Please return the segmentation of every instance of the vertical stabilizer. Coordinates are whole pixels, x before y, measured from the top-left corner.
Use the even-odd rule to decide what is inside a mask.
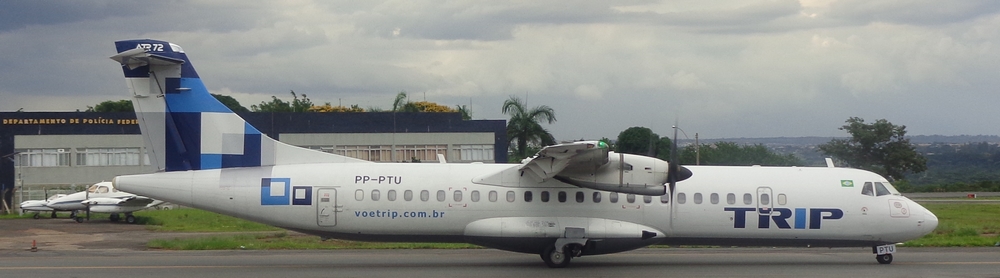
[[[133,96],[132,100],[146,145],[150,160],[160,171],[178,171],[263,166],[286,164],[366,162],[362,160],[296,147],[279,142],[263,134],[210,95],[182,48],[169,42],[145,39],[115,42],[118,54],[110,57],[122,65],[127,85]]]

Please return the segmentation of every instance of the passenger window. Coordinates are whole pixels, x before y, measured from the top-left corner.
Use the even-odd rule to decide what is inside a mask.
[[[473,190],[470,196],[471,201],[474,202],[478,202],[480,198],[480,195],[478,191],[477,190]]]
[[[694,197],[693,200],[695,204],[701,204],[703,199],[702,198],[702,194],[700,193],[696,193],[692,196]]]
[[[634,203],[635,201],[635,195],[633,194],[626,194],[626,199],[628,203]]]
[[[762,193],[760,196],[760,203],[763,205],[770,205],[770,198],[769,194],[765,193]]]
[[[875,182],[876,196],[890,195],[891,194],[887,188],[880,182]]]
[[[458,190],[454,192],[454,196],[453,197],[455,202],[461,202],[463,198],[463,196],[462,191],[458,191]]]
[[[488,195],[489,201],[492,202],[496,202],[498,198],[498,193],[495,191],[493,191],[491,190]]]
[[[420,193],[420,199],[425,202],[429,200],[429,191],[427,190],[422,190]]]
[[[438,190],[436,196],[437,201],[442,202],[444,202],[446,198],[446,192],[443,190]]]
[[[728,193],[727,196],[727,202],[730,206],[731,205],[735,204],[736,200],[735,194],[733,193]]]
[[[524,201],[527,202],[531,202],[533,198],[532,193],[531,191],[525,191],[524,196]]]
[[[543,202],[548,202],[549,200],[549,192],[547,191],[542,191],[540,194],[540,200]]]
[[[395,201],[396,199],[396,191],[394,190],[389,190],[387,193],[387,200],[390,201]]]
[[[716,193],[712,193],[710,196],[710,200],[711,204],[718,204],[719,202],[719,195]]]
[[[371,197],[372,201],[378,201],[380,198],[380,191],[376,189],[371,191]]]
[[[662,204],[666,204],[669,203],[670,195],[671,194],[665,194],[660,196],[660,201]]]
[[[515,201],[516,193],[513,191],[508,191],[506,194],[506,200],[509,202],[513,202]]]
[[[108,187],[101,186],[103,187],[99,187],[98,192],[99,193],[108,193]]]
[[[609,202],[613,203],[617,203],[618,201],[618,197],[619,197],[617,192],[611,192],[609,196]]]
[[[676,200],[678,204],[685,204],[686,202],[686,194],[684,193],[678,193],[677,196],[677,200]]]
[[[644,198],[643,199],[644,203],[648,204],[652,202],[652,197],[647,195],[642,197]]]
[[[743,197],[743,201],[745,205],[749,205],[753,203],[752,197],[754,197],[749,193],[745,193]]]
[[[622,169],[626,171],[629,171],[633,170],[633,166],[631,164],[626,163],[622,166],[624,166]]]
[[[862,190],[862,195],[874,196],[873,186],[872,182],[865,182],[865,183]]]
[[[601,192],[594,192],[593,195],[593,199],[594,203],[599,203],[601,202],[601,198],[602,194]]]
[[[407,201],[411,201],[413,197],[413,194],[411,190],[405,190],[404,193],[404,200]]]
[[[576,201],[579,203],[581,203],[585,201],[585,194],[582,192],[576,192]]]
[[[567,196],[566,192],[562,191],[561,190],[558,194],[558,198],[559,202],[563,203],[566,202],[567,198]]]
[[[778,204],[781,205],[786,205],[787,201],[787,198],[785,194],[779,194],[777,198]]]
[[[359,189],[355,191],[355,197],[356,201],[362,201],[364,197],[364,193],[363,190]]]

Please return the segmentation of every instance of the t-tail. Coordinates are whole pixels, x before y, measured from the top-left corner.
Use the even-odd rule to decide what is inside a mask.
[[[118,54],[110,58],[121,63],[127,85],[133,96],[132,100],[151,163],[161,171],[179,171],[280,165],[285,164],[365,162],[357,159],[291,146],[275,140],[262,133],[213,97],[208,91],[182,48],[174,43],[145,39],[119,41],[115,43]]]

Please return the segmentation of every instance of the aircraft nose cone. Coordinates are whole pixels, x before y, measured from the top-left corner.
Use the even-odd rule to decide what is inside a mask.
[[[924,211],[925,216],[924,217],[924,222],[922,226],[925,230],[925,234],[933,231],[935,230],[937,226],[939,221],[935,214],[925,208]]]

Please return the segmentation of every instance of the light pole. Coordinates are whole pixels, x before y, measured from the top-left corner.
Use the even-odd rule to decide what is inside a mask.
[[[15,170],[17,178],[15,180],[15,184],[11,188],[15,188],[17,185],[21,175],[20,166],[18,162],[19,159],[15,159],[15,155],[17,155],[21,152],[15,152],[5,155],[2,157],[11,161],[15,166]],[[20,191],[23,189],[23,181],[21,187],[22,188],[18,189],[21,196],[19,199],[23,200],[23,192]],[[10,203],[12,204],[8,204],[9,209],[13,209],[14,205],[14,201]],[[7,194],[0,194],[0,198],[6,198],[5,195]],[[24,212],[19,209],[17,210],[20,211],[19,215],[23,215]],[[20,200],[16,203],[20,205]]]

